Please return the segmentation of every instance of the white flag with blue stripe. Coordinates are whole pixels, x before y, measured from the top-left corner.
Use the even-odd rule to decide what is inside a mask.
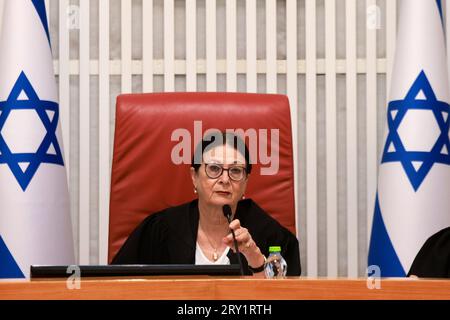
[[[67,179],[64,165],[57,90],[53,69],[53,63],[44,0],[6,0],[4,4],[3,17],[0,38],[0,233],[0,278],[15,278],[28,277],[31,264],[48,265],[74,264],[73,238],[70,218]]]
[[[415,257],[427,238],[443,228],[450,226],[450,157],[449,128],[450,98],[444,33],[439,1],[421,0],[403,0],[400,4],[400,11],[396,52],[387,109],[387,127],[383,152],[379,169],[378,185],[370,243],[368,264],[380,266],[381,276],[406,276]]]

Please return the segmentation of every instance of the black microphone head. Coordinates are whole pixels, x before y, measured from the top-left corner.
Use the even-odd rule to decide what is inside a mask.
[[[226,204],[224,204],[222,210],[223,208],[223,213],[225,217],[229,220],[231,219],[232,211],[230,205]]]

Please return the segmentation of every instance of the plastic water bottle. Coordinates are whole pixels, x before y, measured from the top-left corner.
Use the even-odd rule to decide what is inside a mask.
[[[287,264],[285,260],[281,255],[281,246],[270,246],[269,249],[269,256],[266,261],[264,269],[266,278],[272,279],[283,278],[286,276],[287,270]]]

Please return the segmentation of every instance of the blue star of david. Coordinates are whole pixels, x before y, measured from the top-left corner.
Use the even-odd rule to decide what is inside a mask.
[[[51,101],[41,100],[38,96],[24,72],[21,72],[6,101],[0,101],[0,164],[7,164],[23,191],[25,191],[42,163],[55,164],[63,166],[64,164],[60,147],[56,136],[56,132],[59,116],[59,111],[58,104]],[[2,130],[12,110],[35,110],[47,131],[43,140],[35,153],[12,153],[10,148],[2,135]],[[23,91],[28,98],[24,100],[18,98]],[[22,163],[28,164],[24,172],[19,165]],[[54,154],[48,154],[48,149],[53,146]],[[51,120],[48,113],[48,111],[52,112],[53,116]],[[17,128],[17,130],[25,130],[28,128]]]
[[[446,102],[438,101],[432,88],[424,71],[421,71],[408,92],[404,100],[391,101],[388,106],[387,116],[389,132],[384,149],[381,163],[392,162],[400,162],[407,176],[416,192],[435,163],[450,165],[450,157],[448,152],[450,151],[450,143],[448,134],[450,117],[450,106]],[[435,118],[440,130],[440,134],[431,151],[406,151],[398,133],[399,126],[408,110],[431,110]],[[421,100],[415,99],[421,90],[427,99]],[[414,169],[413,162],[417,161],[422,163],[418,170]],[[389,147],[393,145],[393,150]]]

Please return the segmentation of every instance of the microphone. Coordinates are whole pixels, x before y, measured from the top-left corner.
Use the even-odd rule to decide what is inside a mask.
[[[227,219],[229,223],[231,223],[231,219],[232,211],[230,205],[226,204],[224,204],[222,210],[223,208],[223,213],[224,215]]]
[[[237,256],[238,262],[240,267],[240,271],[241,275],[244,275],[243,266],[241,259],[240,254],[238,247],[238,244],[236,239],[235,234],[233,229],[230,229],[234,242],[235,249]],[[224,215],[227,219],[228,223],[231,223],[231,219],[232,213],[231,207],[227,204],[224,204],[222,210],[223,208],[223,213]]]

